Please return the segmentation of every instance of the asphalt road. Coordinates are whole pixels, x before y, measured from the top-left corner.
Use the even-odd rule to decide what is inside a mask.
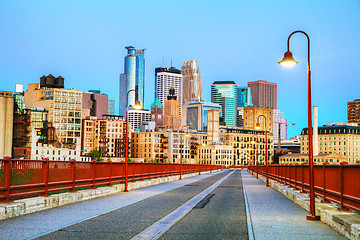
[[[230,173],[228,170],[218,174],[155,196],[127,206],[114,211],[74,225],[69,226],[41,237],[38,239],[130,239],[163,218],[212,185]],[[182,219],[170,228],[162,237],[162,239],[248,239],[244,201],[240,171],[235,171],[198,204]]]

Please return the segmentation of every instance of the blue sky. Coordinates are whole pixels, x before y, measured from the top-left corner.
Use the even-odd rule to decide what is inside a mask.
[[[162,65],[169,66],[172,58],[173,66],[180,68],[184,60],[198,59],[204,88],[203,97],[210,102],[210,86],[214,81],[223,80],[235,81],[240,86],[246,86],[248,81],[263,80],[278,83],[278,107],[285,115],[289,122],[296,122],[295,126],[289,126],[289,137],[299,135],[302,128],[307,126],[306,68],[307,54],[307,44],[305,36],[298,34],[293,36],[291,42],[291,50],[298,65],[291,69],[282,68],[277,62],[281,60],[286,49],[287,36],[293,31],[302,30],[310,34],[313,105],[319,106],[319,124],[347,121],[347,102],[360,97],[360,69],[359,65],[360,47],[360,0],[334,1],[312,0],[292,1],[255,1],[116,1],[30,1],[2,0],[0,4],[0,27],[1,31],[0,46],[0,90],[14,91],[16,83],[26,84],[39,82],[39,77],[45,74],[62,75],[65,79],[65,87],[86,91],[90,89],[98,89],[107,94],[118,103],[118,90],[119,74],[123,73],[124,57],[126,53],[125,46],[132,45],[138,48],[147,48],[145,55],[146,61],[145,107],[149,108],[154,96],[154,68]]]

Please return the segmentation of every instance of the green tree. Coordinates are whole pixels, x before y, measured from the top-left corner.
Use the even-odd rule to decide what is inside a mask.
[[[99,161],[103,161],[102,154],[103,156],[103,152],[102,151],[97,149],[94,149],[90,151],[88,155],[89,156],[90,156],[92,160]]]

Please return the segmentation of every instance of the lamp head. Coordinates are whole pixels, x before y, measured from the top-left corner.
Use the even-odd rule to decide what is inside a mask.
[[[139,110],[143,109],[143,107],[140,102],[138,99],[133,107],[135,110]]]
[[[254,144],[256,143],[255,140],[253,140],[249,143]]]
[[[258,123],[256,123],[255,129],[258,130],[262,129],[261,128],[259,121]]]
[[[286,51],[288,52],[285,52],[283,60],[279,62],[277,62],[283,66],[287,67],[291,67],[299,63],[295,61],[293,57],[291,52],[290,51]]]
[[[190,135],[188,131],[187,131],[185,135],[185,137],[189,137]]]

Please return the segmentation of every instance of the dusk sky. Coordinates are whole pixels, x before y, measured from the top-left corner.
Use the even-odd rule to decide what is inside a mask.
[[[0,27],[1,31],[0,46],[0,91],[15,91],[15,83],[24,84],[25,91],[29,83],[38,83],[41,76],[51,74],[65,77],[65,87],[85,91],[92,89],[99,89],[116,101],[116,111],[118,110],[119,76],[124,70],[125,46],[132,45],[139,49],[146,48],[145,107],[149,109],[154,97],[154,68],[161,66],[169,67],[172,58],[172,65],[180,69],[184,60],[198,59],[203,85],[203,96],[209,103],[211,99],[210,87],[213,82],[222,80],[235,81],[238,86],[246,86],[248,81],[263,80],[278,83],[278,108],[289,122],[295,122],[296,126],[289,126],[289,137],[300,135],[301,129],[307,125],[306,65],[307,61],[307,43],[305,35],[297,34],[292,37],[290,47],[294,57],[300,64],[290,69],[281,67],[278,63],[286,50],[286,44],[289,34],[296,30],[303,30],[310,36],[313,104],[319,107],[319,125],[332,122],[347,122],[347,102],[360,98],[360,0],[278,1],[274,0],[252,1],[108,1],[25,1],[3,0],[0,3]]]

